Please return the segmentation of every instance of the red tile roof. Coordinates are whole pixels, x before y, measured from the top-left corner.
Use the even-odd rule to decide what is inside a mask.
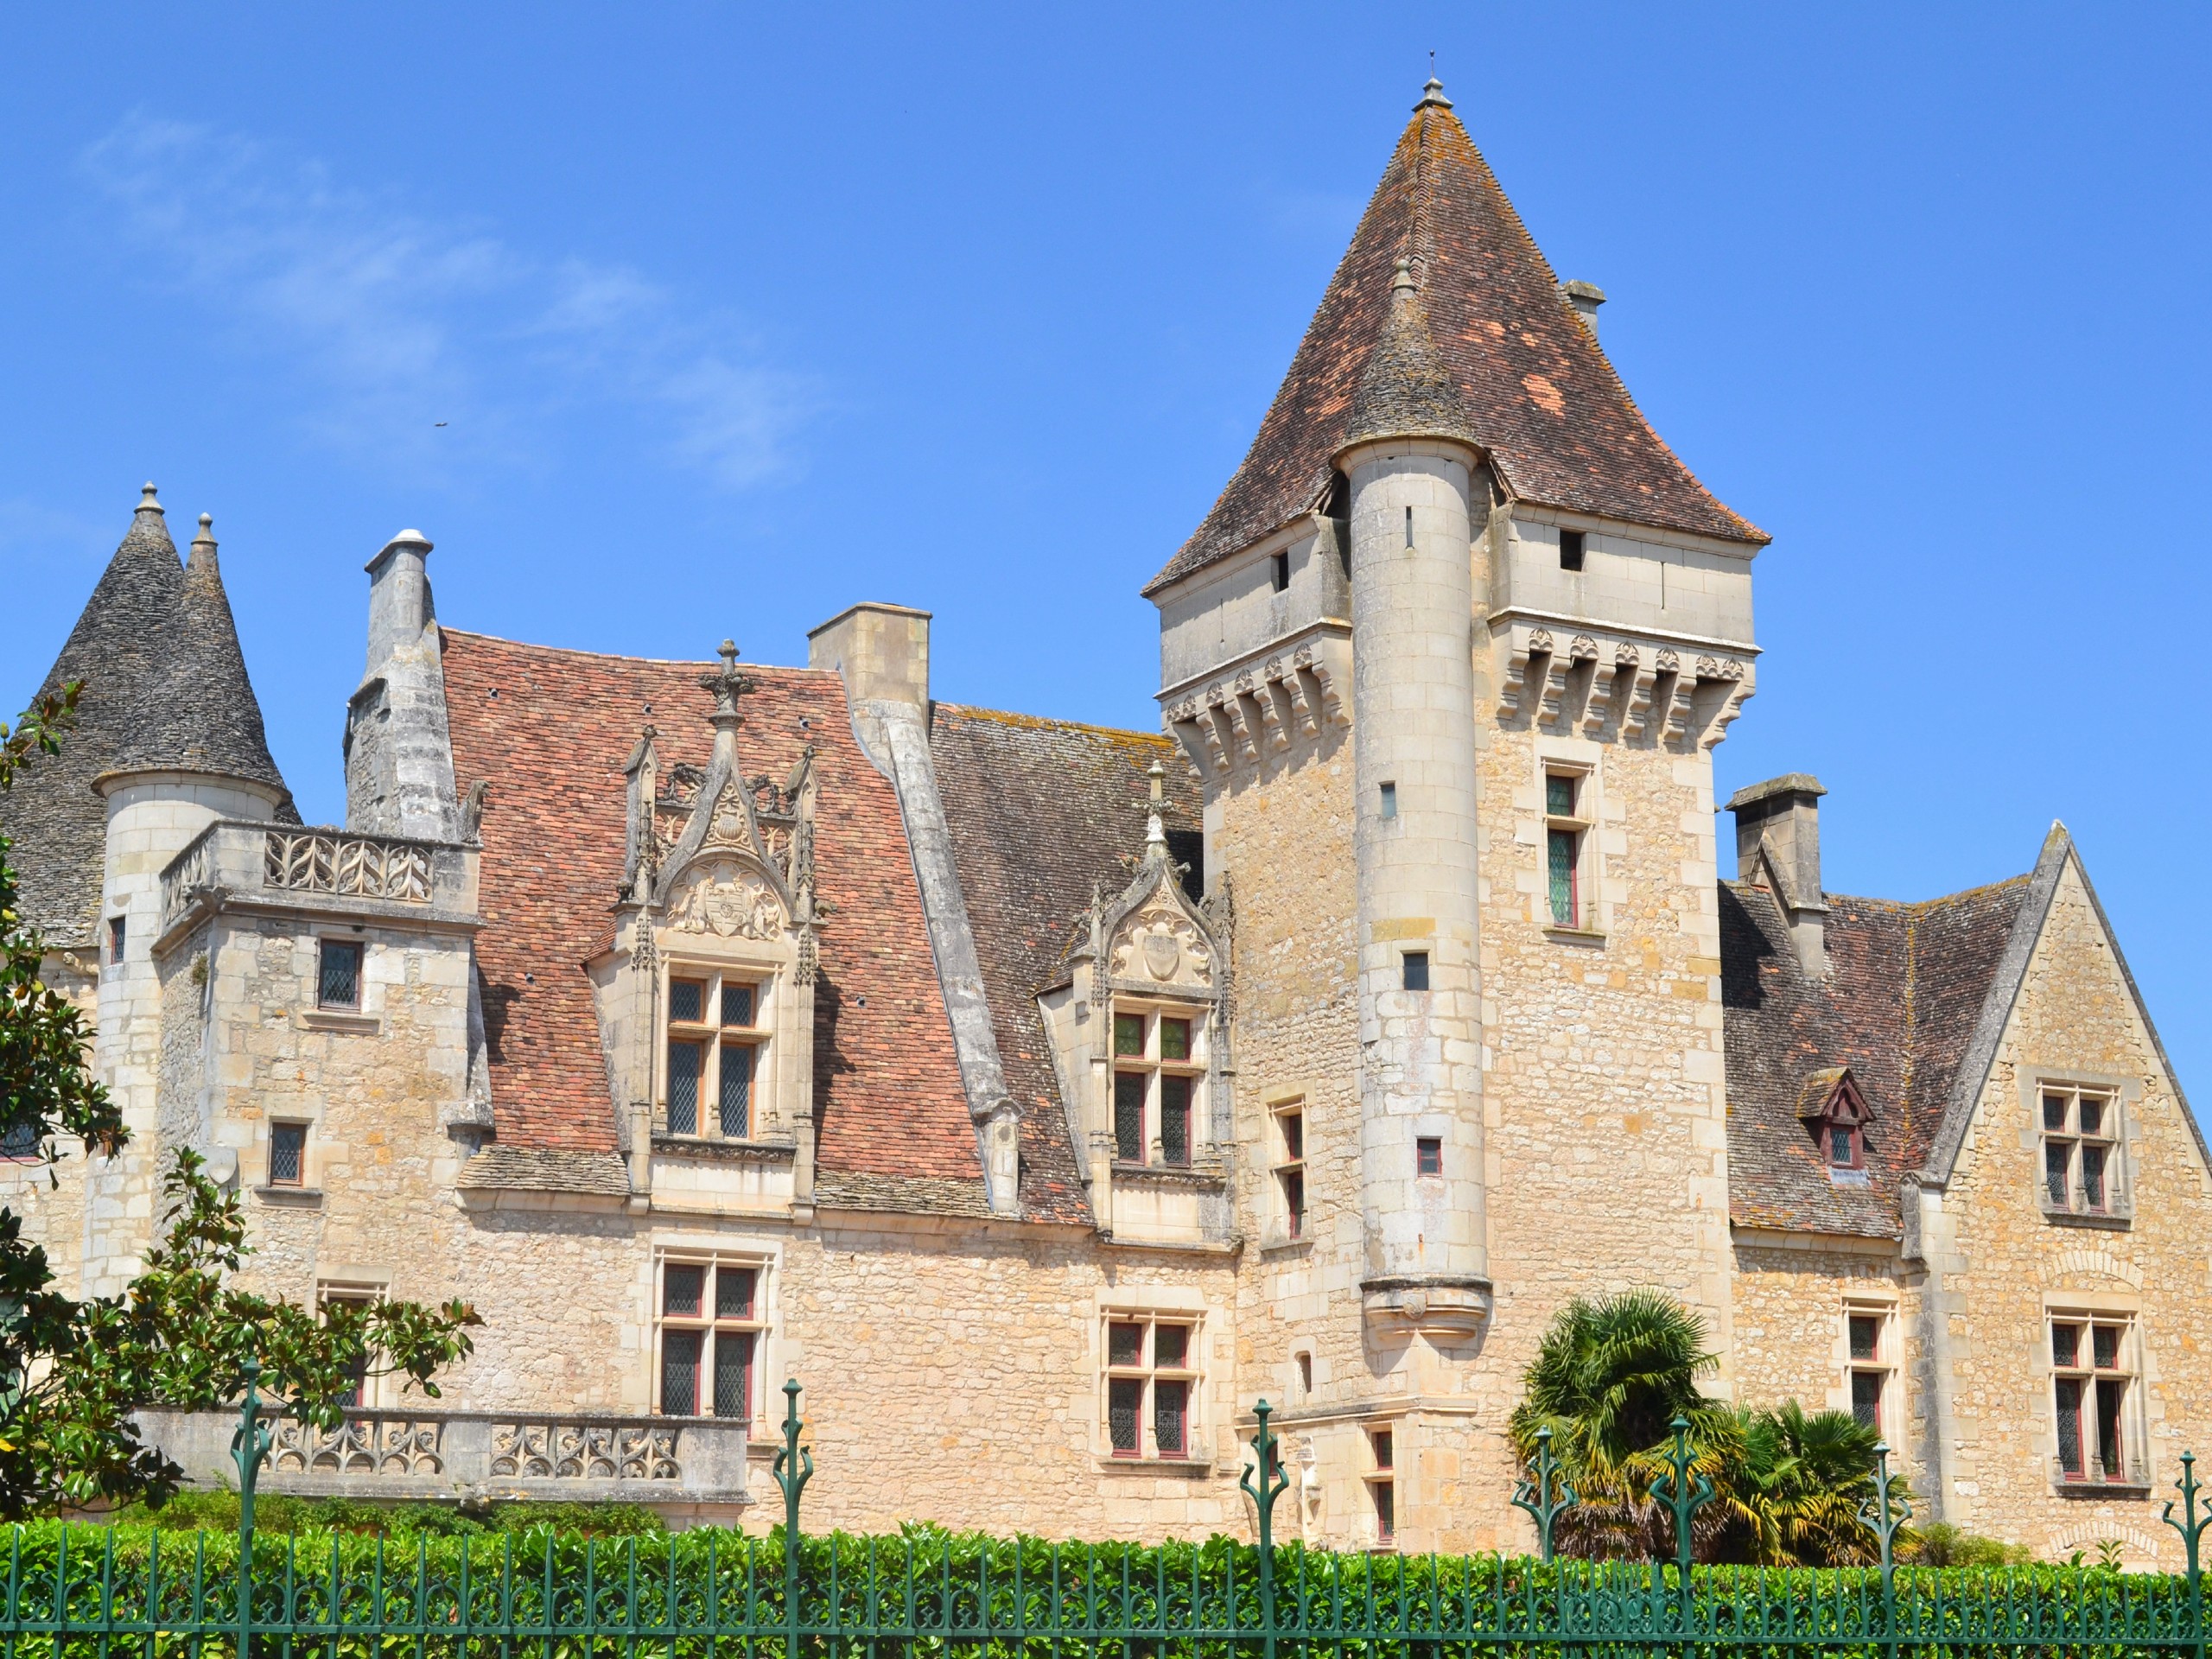
[[[1591,334],[1560,294],[1555,276],[1456,117],[1439,101],[1424,100],[1408,125],[1245,459],[1196,533],[1145,590],[1148,594],[1238,550],[1312,509],[1329,482],[1332,455],[1344,443],[1355,393],[1384,334],[1395,262],[1410,258],[1435,348],[1452,374],[1471,433],[1489,450],[1516,495],[1539,503],[1739,542],[1764,543],[1765,535],[1714,499],[1650,428]]]
[[[711,753],[710,697],[696,682],[712,664],[617,657],[522,645],[448,629],[442,632],[448,713],[458,788],[491,785],[482,831],[480,967],[498,1141],[500,1147],[612,1151],[616,1125],[585,960],[607,946],[626,851],[626,763],[645,723],[655,724],[663,761],[704,766]],[[821,939],[815,1066],[817,1164],[824,1172],[981,1183],[982,1173],[896,795],[855,742],[842,680],[832,672],[747,665],[758,689],[746,696],[739,746],[745,771],[783,778],[811,741],[820,781],[815,850],[817,899],[834,907]]]

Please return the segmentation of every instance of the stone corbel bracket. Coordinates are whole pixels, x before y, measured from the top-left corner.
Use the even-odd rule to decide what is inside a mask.
[[[1700,651],[1681,641],[1582,627],[1573,631],[1509,620],[1493,632],[1493,649],[1498,659],[1498,718],[1506,724],[1528,724],[1543,731],[1597,738],[1610,734],[1625,742],[1691,753],[1714,748],[1755,690],[1754,654],[1743,648]]]
[[[1243,781],[1270,762],[1351,728],[1351,645],[1349,624],[1327,620],[1201,677],[1168,688],[1160,694],[1165,725],[1181,744],[1192,766],[1207,788]]]

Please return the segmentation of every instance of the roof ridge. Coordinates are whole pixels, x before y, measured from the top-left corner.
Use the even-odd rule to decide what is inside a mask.
[[[934,699],[935,707],[969,717],[985,718],[1009,725],[1091,731],[1111,736],[1132,738],[1172,750],[1176,745],[1175,740],[1166,734],[1138,728],[1127,728],[1052,716],[1032,715],[964,703],[948,699]]]
[[[683,668],[715,668],[717,659],[711,653],[706,657],[667,658],[520,640],[477,629],[462,628],[442,622],[437,624],[442,637],[457,636],[526,651],[569,657],[588,657],[607,661]],[[831,678],[837,678],[837,671],[797,664],[781,664],[748,661],[744,666],[748,675],[760,672],[803,674]]]

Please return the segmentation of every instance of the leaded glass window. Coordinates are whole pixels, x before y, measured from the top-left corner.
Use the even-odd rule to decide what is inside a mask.
[[[2042,1141],[2042,1201],[2046,1211],[2092,1217],[2125,1215],[2126,1210],[2119,1187],[2120,1104],[2112,1096],[2075,1089],[2046,1086],[2040,1096]]]
[[[2053,1381],[2054,1427],[2056,1442],[2053,1474],[2059,1482],[2139,1487],[2149,1484],[2139,1451],[2133,1392],[2135,1377],[2133,1315],[2087,1313],[2056,1316],[2050,1325]]]
[[[660,1265],[659,1332],[661,1357],[658,1409],[667,1415],[702,1415],[749,1421],[754,1414],[754,1376],[765,1325],[760,1302],[760,1266],[755,1262],[664,1259]]]
[[[1133,1314],[1109,1316],[1106,1326],[1105,1425],[1108,1452],[1116,1458],[1182,1459],[1192,1456],[1195,1443],[1192,1410],[1195,1394],[1195,1326],[1187,1317]]]
[[[308,1127],[305,1123],[281,1122],[271,1124],[269,1185],[300,1186],[304,1185],[305,1156]]]
[[[319,941],[318,954],[317,1006],[330,1008],[358,1009],[361,1002],[361,972],[364,946],[359,942],[325,939]]]
[[[1582,799],[1587,779],[1578,772],[1552,772],[1544,776],[1546,908],[1549,925],[1577,930],[1586,927],[1581,890],[1583,851],[1588,823]]]
[[[1112,1107],[1116,1158],[1123,1163],[1147,1163],[1156,1158],[1163,1165],[1186,1166],[1192,1163],[1199,1132],[1204,1021],[1199,1016],[1153,1007],[1117,1006],[1113,1015],[1114,1060]]]
[[[748,1139],[755,1131],[753,1101],[766,1064],[767,1037],[760,1026],[766,987],[758,980],[732,972],[699,970],[673,973],[669,981],[664,1129],[669,1135]]]

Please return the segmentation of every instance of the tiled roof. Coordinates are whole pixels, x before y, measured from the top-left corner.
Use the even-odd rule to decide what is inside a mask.
[[[1724,882],[1719,890],[1732,1217],[1738,1225],[1887,1237],[1899,1235],[1898,1182],[1928,1161],[1955,1090],[1961,1060],[1982,1017],[2028,895],[2031,878],[2027,876],[1916,905],[1827,894],[1827,977],[1814,982],[1802,973],[1783,917],[1771,893],[1751,884]],[[1802,1111],[1815,1073],[1848,1066],[1868,1108],[1865,1185],[1834,1185]]]
[[[458,788],[487,780],[491,793],[482,827],[480,970],[499,1146],[612,1153],[616,1128],[585,958],[605,946],[626,857],[625,766],[645,723],[655,724],[664,762],[704,766],[711,751],[710,696],[696,682],[712,664],[625,658],[532,646],[445,629],[444,671]],[[738,745],[745,770],[782,778],[811,742],[820,779],[815,849],[817,899],[835,908],[821,937],[815,1060],[817,1166],[823,1171],[981,1185],[982,1173],[896,797],[855,740],[842,683],[833,672],[747,665],[757,689],[745,696]]]
[[[260,711],[245,666],[210,539],[195,546],[193,570],[187,574],[149,486],[130,524],[40,689],[41,699],[72,680],[84,681],[76,721],[57,756],[34,756],[0,803],[0,825],[16,842],[21,913],[56,946],[87,944],[96,924],[104,881],[105,806],[91,785],[95,778],[117,769],[173,767],[242,777],[280,792],[279,818],[298,820],[266,742]]]
[[[931,742],[938,781],[982,967],[1007,1084],[1022,1111],[1022,1210],[1036,1217],[1087,1221],[1089,1210],[1035,994],[1065,977],[1062,957],[1077,917],[1092,900],[1094,886],[1116,894],[1133,879],[1129,860],[1141,851],[1149,767],[1156,759],[1166,766],[1169,830],[1197,831],[1200,803],[1188,770],[1166,737],[939,703],[935,708]]]
[[[1518,497],[1547,505],[1745,543],[1764,543],[1764,534],[1716,500],[1652,430],[1592,336],[1560,292],[1554,275],[1459,122],[1440,99],[1425,99],[1408,124],[1245,459],[1196,533],[1145,589],[1149,594],[1242,549],[1313,508],[1328,485],[1332,456],[1347,437],[1354,395],[1384,334],[1395,264],[1410,259],[1435,349],[1452,373],[1468,424]]]

